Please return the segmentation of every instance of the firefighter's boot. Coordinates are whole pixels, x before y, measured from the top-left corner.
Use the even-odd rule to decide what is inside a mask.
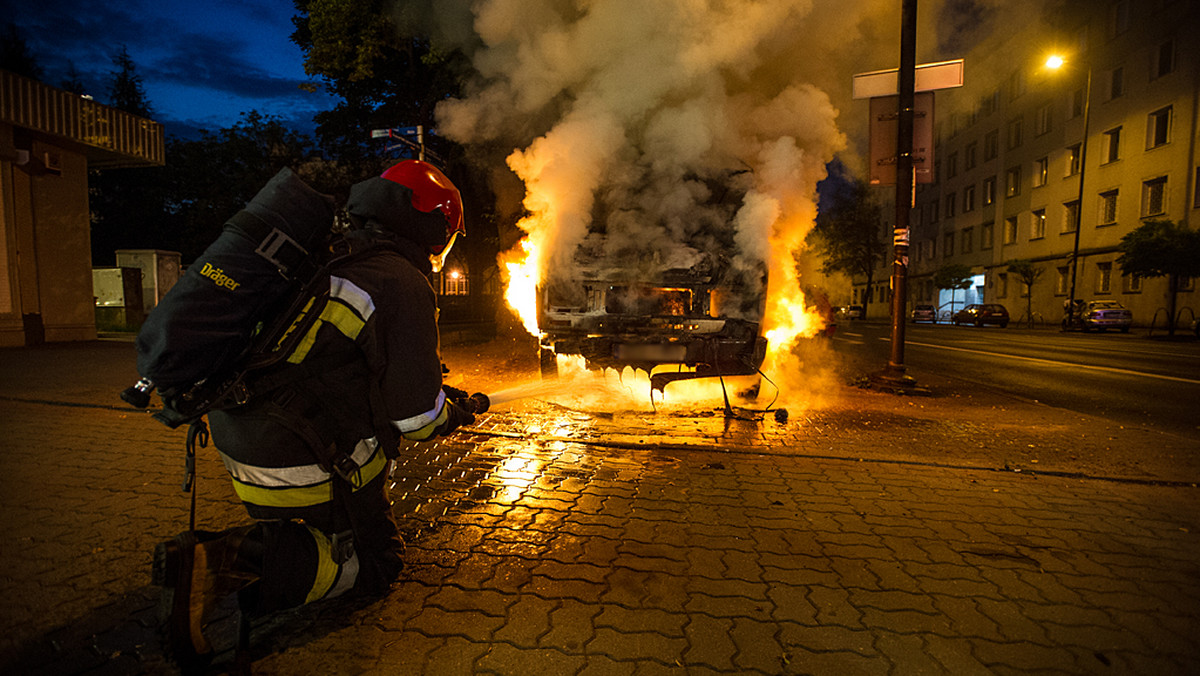
[[[256,582],[260,568],[245,560],[241,554],[247,539],[255,527],[251,526],[217,533],[194,531],[182,533],[171,540],[157,545],[153,558],[152,582],[163,587],[161,612],[169,650],[180,666],[200,666],[212,658],[213,647],[203,632],[207,615],[223,598]]]

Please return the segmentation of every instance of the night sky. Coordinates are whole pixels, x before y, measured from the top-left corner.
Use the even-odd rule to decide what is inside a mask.
[[[191,136],[199,128],[215,130],[233,125],[243,112],[254,110],[281,118],[286,124],[306,133],[313,132],[312,114],[333,106],[333,99],[325,94],[304,92],[299,85],[315,81],[304,74],[302,51],[291,41],[293,5],[287,1],[206,0],[201,2],[174,0],[124,0],[118,3],[99,0],[0,0],[0,27],[6,31],[12,22],[42,71],[42,82],[59,87],[73,65],[86,89],[98,102],[107,102],[109,76],[116,70],[112,58],[125,45],[140,77],[155,120],[164,123],[168,135]]]

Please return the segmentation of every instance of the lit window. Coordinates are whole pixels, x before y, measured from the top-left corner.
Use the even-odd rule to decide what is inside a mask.
[[[996,180],[994,176],[984,180],[983,185],[983,194],[982,198],[984,206],[992,205],[995,201],[996,190],[995,192]],[[1200,169],[1198,169],[1198,175],[1200,175]]]
[[[1020,167],[1011,167],[1006,173],[1006,197],[1013,197],[1020,194],[1020,188],[1021,174]]]
[[[1080,171],[1081,151],[1081,144],[1076,144],[1067,148],[1067,156],[1066,177],[1078,175]]]
[[[1042,157],[1034,161],[1034,169],[1032,178],[1034,187],[1039,187],[1043,186],[1047,183],[1048,175],[1048,157]]]
[[[1046,218],[1044,209],[1041,209],[1032,211],[1032,218],[1030,239],[1042,239],[1045,235],[1045,228]]]
[[[458,270],[450,270],[442,273],[442,295],[451,296],[468,295],[468,280],[467,275]]]

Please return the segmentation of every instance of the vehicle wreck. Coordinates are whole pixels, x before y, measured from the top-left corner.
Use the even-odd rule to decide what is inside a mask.
[[[702,227],[694,227],[686,243],[675,241],[659,248],[597,228],[580,243],[570,270],[550,271],[538,289],[537,323],[540,333],[540,361],[543,377],[557,374],[557,355],[580,355],[589,369],[623,369],[629,367],[649,373],[652,390],[662,391],[671,382],[701,378],[756,375],[767,354],[767,340],[761,328],[766,306],[767,263],[746,255],[737,245],[732,206],[712,205]],[[631,242],[626,247],[614,246],[614,240]]]

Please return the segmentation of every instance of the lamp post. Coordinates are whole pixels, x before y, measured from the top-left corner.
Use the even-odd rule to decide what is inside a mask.
[[[1086,166],[1086,152],[1088,140],[1090,117],[1090,93],[1092,77],[1092,70],[1090,65],[1087,70],[1083,106],[1083,133],[1080,145],[1078,194],[1076,204],[1076,213],[1074,219],[1074,231],[1068,303],[1067,307],[1068,319],[1075,306],[1078,266],[1078,261],[1082,223],[1082,213],[1084,202],[1084,185]],[[1061,56],[1053,55],[1046,61],[1046,68],[1057,69],[1063,66],[1065,62]]]

